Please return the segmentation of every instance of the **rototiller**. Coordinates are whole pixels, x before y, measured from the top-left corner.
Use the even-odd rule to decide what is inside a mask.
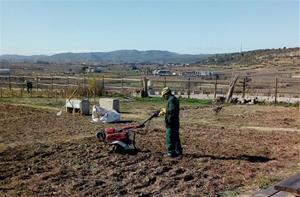
[[[144,128],[147,122],[148,122],[155,117],[159,117],[159,111],[155,112],[148,118],[143,122],[141,124],[135,125],[131,125],[119,128],[107,128],[102,131],[97,132],[96,135],[97,138],[105,143],[116,146],[115,147],[115,151],[126,151],[132,149],[136,149],[135,142],[135,138],[136,132],[134,131],[135,129]]]

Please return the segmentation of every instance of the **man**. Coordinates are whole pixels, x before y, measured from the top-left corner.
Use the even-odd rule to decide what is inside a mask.
[[[180,127],[179,120],[179,102],[177,98],[172,94],[170,89],[168,87],[164,87],[162,91],[162,95],[165,100],[167,100],[167,105],[166,109],[162,109],[160,113],[160,115],[165,114],[166,137],[166,141],[167,155],[170,157],[175,157],[182,156],[182,149],[179,134],[179,125]]]
[[[32,86],[33,88],[32,82],[25,80],[26,87],[27,89],[27,93],[31,93],[32,91]]]

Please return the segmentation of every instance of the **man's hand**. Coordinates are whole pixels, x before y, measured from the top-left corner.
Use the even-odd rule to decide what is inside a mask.
[[[165,108],[161,108],[159,113],[158,116],[162,116],[166,114],[166,109]]]

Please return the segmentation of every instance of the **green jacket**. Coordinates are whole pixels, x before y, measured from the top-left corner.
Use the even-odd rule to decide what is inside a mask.
[[[174,128],[179,129],[179,109],[179,102],[177,98],[173,95],[171,95],[168,99],[166,110],[165,119],[165,123],[167,128]]]

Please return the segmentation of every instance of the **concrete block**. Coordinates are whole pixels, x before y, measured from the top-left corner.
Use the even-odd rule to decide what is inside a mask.
[[[119,99],[107,98],[101,98],[100,97],[99,102],[100,107],[104,108],[108,110],[113,110],[111,109],[118,111],[119,113]]]
[[[89,115],[89,100],[87,99],[80,100],[78,99],[69,99],[71,100],[66,100],[66,105],[65,103],[67,113],[68,112],[77,113],[81,113],[83,115]]]

